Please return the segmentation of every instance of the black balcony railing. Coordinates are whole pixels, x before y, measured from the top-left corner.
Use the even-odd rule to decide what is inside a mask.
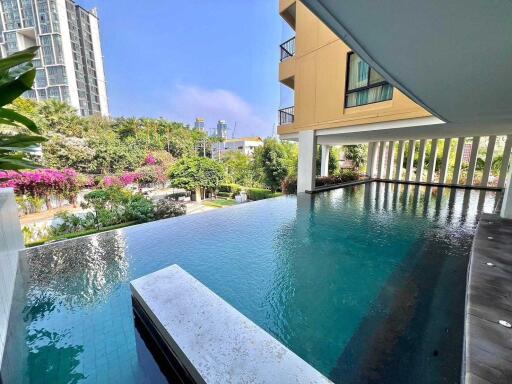
[[[290,124],[294,122],[294,105],[290,107],[284,108],[279,110],[279,124],[282,125],[286,124]]]
[[[292,37],[292,38],[286,41],[280,45],[280,53],[281,59],[280,57],[281,62],[290,57],[293,57],[295,53],[295,37]]]

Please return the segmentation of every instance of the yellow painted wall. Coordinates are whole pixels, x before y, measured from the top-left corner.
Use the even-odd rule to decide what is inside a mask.
[[[296,51],[295,56],[281,63],[279,74],[281,81],[294,75],[295,99],[295,120],[293,124],[278,126],[278,134],[294,133],[303,130],[332,128],[430,116],[428,112],[409,99],[395,87],[392,100],[361,106],[348,108],[344,108],[347,56],[352,50],[343,42],[326,26],[298,0],[297,0],[295,25],[296,33]],[[280,0],[280,7],[281,12],[294,2],[289,0]]]

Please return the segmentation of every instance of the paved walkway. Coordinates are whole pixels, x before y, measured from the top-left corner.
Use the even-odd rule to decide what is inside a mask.
[[[37,213],[26,215],[20,217],[20,223],[23,225],[28,225],[46,221],[52,221],[56,214],[62,212],[77,213],[85,211],[81,207],[65,206]]]
[[[187,214],[191,214],[204,212],[212,210],[219,209],[219,208],[212,207],[203,205],[202,202],[191,202],[187,204]]]

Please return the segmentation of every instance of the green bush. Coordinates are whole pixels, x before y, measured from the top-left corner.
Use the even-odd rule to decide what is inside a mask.
[[[341,184],[349,182],[356,181],[359,179],[359,174],[351,170],[342,170],[336,174],[328,176],[318,177],[316,179],[316,187],[331,185]]]
[[[217,196],[227,198],[233,198],[233,193],[229,192],[219,192],[218,191]]]
[[[175,217],[180,216],[186,214],[186,208],[185,204],[166,198],[159,200],[156,206],[155,213],[155,219],[163,219]]]
[[[242,189],[242,187],[240,185],[236,184],[223,184],[219,185],[219,192],[227,192],[235,195],[239,193]]]
[[[155,206],[154,206],[153,202],[142,195],[138,194],[134,194],[126,204],[125,207],[125,211],[123,217],[123,221],[133,221],[144,222],[151,221],[154,217]]]
[[[297,192],[297,178],[294,176],[289,176],[283,180],[281,184],[281,189],[284,194],[296,194]]]
[[[85,209],[92,209],[91,216],[97,228],[133,221],[143,222],[149,221],[153,218],[154,208],[153,202],[141,194],[129,191],[117,186],[113,186],[108,188],[98,189],[91,192],[84,196],[85,201],[81,206]]]
[[[279,196],[282,194],[278,193],[273,193],[271,190],[258,188],[248,188],[247,191],[247,195],[249,199],[255,201]]]

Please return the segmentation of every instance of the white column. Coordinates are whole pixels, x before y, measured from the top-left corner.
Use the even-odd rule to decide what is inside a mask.
[[[369,142],[368,145],[368,151],[367,168],[367,172],[366,170],[367,175],[371,178],[372,177],[373,159],[373,154],[375,150],[375,142]]]
[[[426,141],[427,140],[424,139],[420,140],[419,154],[418,163],[416,174],[416,182],[421,182],[422,174],[423,174],[425,157],[426,147]]]
[[[381,141],[379,147],[379,151],[377,167],[377,178],[382,178],[383,164],[384,157],[385,141]]]
[[[512,135],[508,135],[506,141],[502,159],[502,164],[500,169],[498,187],[503,188],[505,184],[505,180],[510,160],[511,153],[512,147]]]
[[[415,140],[409,140],[409,155],[407,163],[406,175],[405,179],[406,181],[410,181],[412,173],[413,165],[414,165],[415,145]]]
[[[485,160],[483,173],[482,175],[481,186],[487,186],[491,168],[492,164],[493,154],[495,146],[496,141],[496,137],[495,135],[491,135],[488,142],[487,151]]]
[[[440,174],[439,183],[443,183],[442,184],[446,183],[446,181],[448,170],[449,162],[449,158],[451,143],[451,138],[445,138],[444,143],[443,155],[442,160]]]
[[[297,191],[299,193],[314,189],[315,185],[315,176],[316,144],[316,138],[314,130],[299,131],[299,159],[298,168]]]
[[[436,138],[432,140],[431,145],[431,149],[429,163],[427,181],[428,183],[432,183],[434,174],[435,172],[435,167],[437,158],[438,146],[438,139]]]
[[[480,141],[480,137],[478,136],[473,137],[471,156],[470,154],[470,161],[468,169],[466,184],[467,185],[472,185],[475,171],[477,157],[478,153],[478,149]]]
[[[454,168],[453,176],[451,182],[453,184],[459,184],[460,175],[460,171],[461,167],[463,150],[465,141],[465,137],[460,137],[459,136],[456,150],[456,154]]]
[[[511,168],[508,175],[507,184],[504,194],[503,199],[501,211],[501,217],[504,218],[508,219],[512,219],[512,190],[511,186],[512,182],[512,168]]]
[[[395,174],[395,180],[400,180],[401,176],[402,165],[403,163],[405,146],[404,145],[404,141],[400,139],[399,144],[397,156],[397,160]]]
[[[507,186],[505,189],[505,193],[503,196],[503,202],[501,206],[501,212],[500,216],[504,218],[505,219],[512,219],[512,186],[511,188],[512,182],[512,168],[510,168],[510,172],[508,173]]]
[[[322,145],[321,148],[321,176],[328,176],[329,172],[329,158],[330,150],[331,146],[327,145]]]
[[[370,166],[367,172],[370,178],[373,178],[375,175],[375,171],[377,164],[378,147],[379,143],[377,142],[373,142],[373,149],[371,153],[371,157]]]
[[[388,143],[387,162],[386,179],[390,180],[392,176],[393,159],[394,151],[394,146],[395,142],[393,141],[389,141]]]

